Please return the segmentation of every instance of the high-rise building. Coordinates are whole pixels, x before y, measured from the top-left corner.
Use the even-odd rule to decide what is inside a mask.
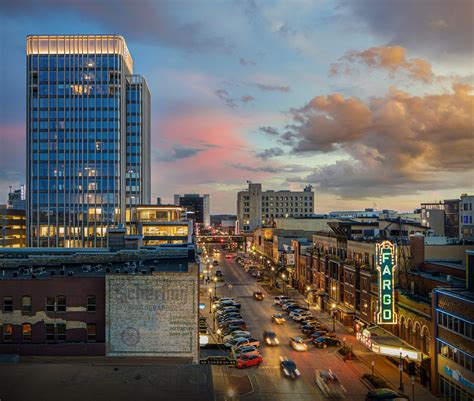
[[[101,247],[107,245],[106,229],[125,223],[125,211],[127,206],[150,203],[150,94],[144,78],[133,74],[133,61],[124,39],[117,35],[78,35],[28,36],[26,46],[27,64],[27,243],[33,247]]]
[[[197,224],[202,224],[206,226],[210,226],[210,198],[209,194],[200,195],[198,194],[186,194],[182,195],[174,194],[174,204],[178,206],[184,207],[191,214],[190,218]]]
[[[237,205],[237,213],[239,230],[244,231],[252,231],[264,225],[272,225],[275,218],[300,217],[308,217],[312,215],[314,211],[314,193],[311,186],[305,187],[303,191],[291,191],[287,190],[277,191],[270,190],[262,191],[262,185],[258,183],[254,183],[248,182],[248,189],[244,191],[238,192]]]
[[[473,209],[474,202],[474,195],[462,194],[461,197],[459,207],[459,223],[460,239],[465,240],[474,241],[474,207]]]

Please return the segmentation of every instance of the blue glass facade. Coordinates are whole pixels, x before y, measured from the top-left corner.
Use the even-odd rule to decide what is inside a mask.
[[[27,160],[28,182],[27,191],[28,213],[28,246],[63,247],[102,247],[107,245],[106,232],[108,227],[114,227],[125,222],[126,192],[125,174],[129,169],[127,165],[127,98],[132,66],[131,59],[123,39],[116,36],[27,37]],[[138,166],[148,158],[146,153],[130,160],[138,160]],[[147,131],[140,129],[137,135],[149,135],[149,122]],[[140,185],[137,196],[141,196],[144,186]]]

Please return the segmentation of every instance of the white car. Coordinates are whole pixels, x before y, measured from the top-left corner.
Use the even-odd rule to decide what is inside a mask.
[[[226,343],[233,339],[238,337],[243,338],[250,338],[251,336],[250,332],[246,331],[238,330],[234,332],[233,332],[230,334],[223,337],[223,343]]]
[[[310,313],[306,311],[301,309],[295,309],[291,311],[290,310],[289,316],[292,317],[297,314],[301,314],[305,312],[309,314]]]
[[[290,298],[286,296],[277,296],[275,297],[274,298],[274,304],[281,305],[281,302],[285,300],[287,300]]]
[[[296,314],[292,316],[292,318],[293,320],[298,322],[299,321],[300,321],[309,316],[311,316],[310,314],[302,313],[298,313],[300,314]]]
[[[290,344],[293,349],[297,351],[307,351],[307,345],[301,337],[294,337],[290,338]]]

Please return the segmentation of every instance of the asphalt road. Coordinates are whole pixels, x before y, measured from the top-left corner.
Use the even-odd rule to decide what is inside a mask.
[[[221,380],[215,377],[214,382],[217,401],[230,399],[226,393],[228,389],[222,388],[225,381],[225,375],[248,374],[253,387],[254,392],[241,398],[245,400],[278,401],[287,401],[326,400],[314,381],[314,373],[316,369],[330,369],[338,375],[347,392],[346,399],[355,401],[364,400],[368,390],[359,379],[359,374],[351,367],[351,363],[346,363],[339,359],[335,354],[337,348],[319,349],[309,344],[307,352],[296,352],[289,346],[289,338],[295,336],[303,336],[299,329],[299,323],[293,322],[289,317],[284,325],[276,325],[271,322],[272,314],[281,312],[280,308],[273,305],[273,296],[266,296],[265,301],[255,301],[252,296],[254,291],[262,290],[256,283],[256,279],[244,271],[242,267],[232,259],[226,259],[223,252],[217,257],[226,282],[232,284],[231,294],[242,304],[241,311],[249,330],[253,336],[262,342],[262,335],[264,330],[275,331],[280,341],[280,346],[267,346],[262,343],[261,351],[264,361],[260,366],[239,370],[232,368],[217,367],[213,368],[214,376],[222,375]],[[301,378],[294,380],[285,378],[280,370],[279,361],[280,356],[285,356],[293,359],[301,373]],[[229,289],[225,286],[218,289],[218,297],[229,296]]]

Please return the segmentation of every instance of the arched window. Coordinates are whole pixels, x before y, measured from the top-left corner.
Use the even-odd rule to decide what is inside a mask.
[[[413,334],[414,338],[414,342],[413,344],[417,349],[421,349],[421,326],[419,322],[415,322],[414,328],[414,332]]]
[[[430,345],[431,339],[430,332],[427,326],[423,326],[421,333],[422,335],[422,344],[421,349],[423,353],[429,355],[430,353]]]
[[[399,329],[399,336],[401,339],[405,339],[405,319],[402,315],[400,318]]]
[[[410,318],[408,321],[407,332],[407,342],[410,342],[408,343],[413,344],[413,322]]]

